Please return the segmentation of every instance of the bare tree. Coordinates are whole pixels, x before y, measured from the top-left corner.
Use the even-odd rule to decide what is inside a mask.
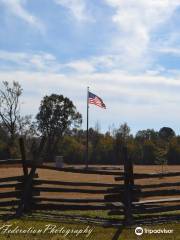
[[[23,116],[19,116],[18,120],[17,121],[17,130],[18,134],[25,138],[25,139],[28,138],[35,137],[39,136],[37,129],[36,122],[33,122],[32,119],[32,115],[27,115]]]
[[[2,87],[0,90],[0,116],[1,124],[3,124],[8,131],[8,132],[10,136],[11,144],[15,143],[14,142],[17,129],[17,128],[18,119],[20,119],[20,107],[19,98],[22,93],[22,89],[19,83],[15,81],[10,85],[7,81],[3,81],[2,83]]]

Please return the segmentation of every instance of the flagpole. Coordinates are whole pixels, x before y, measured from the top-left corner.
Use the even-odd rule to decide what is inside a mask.
[[[88,168],[89,158],[89,87],[87,87],[87,124],[86,139],[86,168]]]

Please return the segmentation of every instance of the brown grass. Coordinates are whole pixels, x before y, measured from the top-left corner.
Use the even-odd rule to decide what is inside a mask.
[[[40,179],[49,180],[54,180],[74,182],[87,182],[108,183],[112,183],[117,184],[121,182],[115,181],[113,176],[101,175],[93,174],[71,173],[64,172],[52,170],[38,169],[38,174]],[[104,198],[104,195],[100,194],[97,195],[95,194],[73,193],[41,193],[41,197],[60,198]],[[158,178],[148,179],[136,180],[134,184],[153,184],[175,182],[180,182],[180,175],[179,177],[174,177]],[[21,175],[23,174],[22,170],[23,169],[17,166],[15,167],[9,167],[5,166],[0,168],[0,178],[7,177]],[[134,173],[162,173],[162,167],[157,165],[151,166],[141,166],[138,165],[134,166]],[[176,166],[164,166],[164,172],[171,172],[180,171],[180,165]],[[0,189],[0,191],[9,191],[13,189]],[[123,172],[117,166],[116,171]],[[163,197],[152,197],[149,199],[161,198]],[[98,168],[103,168],[108,166],[98,166]],[[87,190],[93,187],[86,187]],[[41,185],[47,187],[49,185]],[[180,187],[175,188],[180,190]],[[85,188],[85,187],[77,187],[80,188]],[[78,166],[81,168],[84,166]],[[172,187],[167,189],[172,189]],[[123,169],[122,165],[121,169]],[[93,189],[97,188],[94,187]],[[53,186],[56,187],[56,185]],[[71,187],[74,188],[76,187]]]

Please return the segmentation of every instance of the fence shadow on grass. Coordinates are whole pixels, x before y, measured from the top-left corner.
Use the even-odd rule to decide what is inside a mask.
[[[123,226],[119,227],[115,233],[115,234],[112,239],[113,240],[118,240],[121,235],[122,231],[123,231],[123,227],[121,227]]]

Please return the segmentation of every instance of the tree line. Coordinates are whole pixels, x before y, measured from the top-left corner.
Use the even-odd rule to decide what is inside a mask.
[[[56,155],[63,155],[65,163],[74,164],[81,164],[85,162],[86,150],[86,131],[81,128],[82,116],[77,110],[72,101],[62,95],[52,94],[43,98],[40,104],[38,112],[34,118],[30,115],[22,116],[20,109],[21,103],[20,99],[23,93],[23,89],[19,83],[15,81],[11,83],[5,81],[1,83],[0,98],[0,159],[20,158],[20,154],[18,142],[19,137],[24,137],[26,144],[28,158],[33,159],[36,152],[38,143],[43,136],[47,139],[42,158],[43,161],[54,161]],[[93,128],[89,128],[89,163],[94,164],[123,164],[122,150],[123,146],[127,146],[129,155],[135,164],[180,164],[180,136],[176,136],[175,132],[169,127],[162,127],[158,132],[153,129],[140,130],[135,135],[131,134],[130,128],[127,123],[123,123],[117,128],[111,128],[105,133],[100,132],[98,124]]]

